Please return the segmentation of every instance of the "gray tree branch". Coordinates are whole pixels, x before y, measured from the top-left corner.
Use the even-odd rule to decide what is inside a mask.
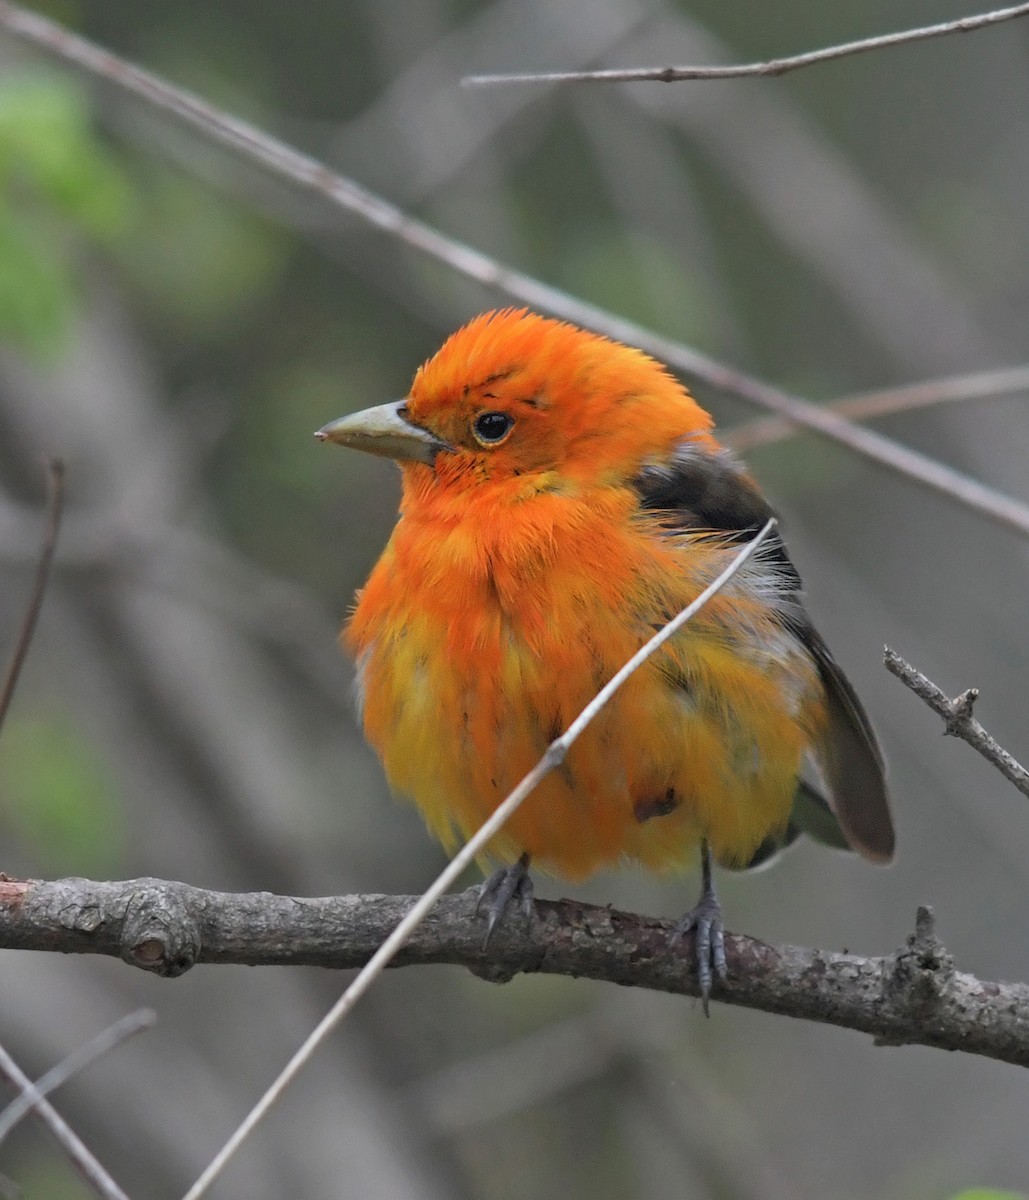
[[[467,86],[488,86],[500,84],[559,84],[576,82],[635,82],[644,81],[671,82],[780,76],[794,70],[858,54],[959,33],[966,33],[1002,22],[1029,15],[1029,3],[1009,7],[933,25],[865,38],[785,57],[756,62],[718,66],[683,66],[624,68],[596,70],[468,75],[460,81]]]
[[[0,1046],[0,1075],[7,1080],[18,1090],[19,1094],[28,1098],[32,1108],[49,1129],[85,1181],[95,1193],[105,1200],[129,1200],[126,1194],[113,1179],[89,1149],[45,1097],[36,1088],[32,1081],[21,1069],[4,1047]]]
[[[945,721],[944,734],[960,738],[974,748],[1023,794],[1029,797],[1029,771],[1012,755],[997,742],[971,714],[979,693],[978,688],[970,688],[952,700],[932,681],[889,647],[884,647],[884,666]]]
[[[1029,533],[1029,506],[912,449],[751,376],[683,344],[671,340],[514,269],[420,221],[353,180],[330,170],[322,163],[194,95],[80,37],[42,15],[5,0],[0,0],[0,30],[135,96],[251,162],[260,165],[301,192],[310,192],[457,272],[516,301],[546,311],[642,349],[688,375],[770,411],[798,425],[817,432],[1024,535]]]
[[[368,894],[307,899],[262,893],[220,893],[157,879],[104,882],[65,878],[57,881],[0,881],[0,948],[109,955],[170,978],[197,964],[312,965],[338,969],[358,968],[374,953],[417,898]],[[715,998],[726,1003],[862,1031],[886,1045],[919,1044],[981,1055],[1029,1067],[1029,984],[986,982],[959,971],[936,937],[931,911],[922,907],[906,945],[892,954],[870,957],[789,946],[771,946],[746,936],[727,935],[730,981],[715,989]],[[396,957],[395,966],[442,962],[465,967],[486,980],[505,983],[521,972],[581,977],[695,997],[698,993],[692,954],[670,951],[671,922],[570,901],[537,901],[531,929],[514,922],[497,930],[487,952],[482,949],[483,926],[474,918],[474,893],[444,896]]]

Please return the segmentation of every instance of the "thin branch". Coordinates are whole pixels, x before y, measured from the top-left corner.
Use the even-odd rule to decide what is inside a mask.
[[[653,67],[536,73],[492,74],[466,76],[461,81],[464,86],[488,86],[500,84],[556,84],[586,82],[634,82],[643,81],[672,82],[691,80],[729,79],[777,76],[824,62],[913,42],[928,40],[957,33],[966,33],[1006,21],[1029,15],[1028,3],[933,25],[866,38],[777,59],[724,66],[679,66],[660,68]]]
[[[268,893],[219,893],[153,878],[110,883],[67,878],[59,881],[0,881],[0,948],[109,955],[164,976],[178,975],[195,963],[294,966],[351,969],[369,961],[416,899],[408,896],[357,895],[319,898],[278,896]],[[741,935],[726,935],[730,975],[715,997],[723,1003],[866,1032],[883,1045],[918,1044],[972,1053],[1029,1067],[1029,984],[983,981],[957,970],[935,937],[930,912],[922,910],[913,936],[893,955],[865,956],[766,943]],[[506,982],[521,972],[586,978],[691,997],[699,997],[693,955],[670,953],[668,941],[675,922],[567,900],[536,900],[533,923],[503,922],[484,951],[475,890],[443,896],[392,961],[397,966],[444,963],[463,966],[490,982]]]
[[[28,651],[43,603],[57,541],[63,507],[65,465],[57,458],[48,461],[48,513],[31,596],[15,644],[14,651],[0,687],[0,730],[3,725]]]
[[[965,370],[967,362],[988,363],[996,358],[996,339],[970,301],[967,283],[958,281],[936,253],[913,238],[910,223],[900,219],[881,189],[865,177],[849,155],[801,111],[786,87],[720,85],[718,89],[693,88],[687,101],[681,89],[639,86],[621,90],[607,102],[633,108],[687,140],[753,208],[769,236],[782,239],[783,246],[833,288],[839,302],[894,360],[921,373]],[[684,43],[709,61],[726,61],[727,50],[680,5],[665,5],[665,13],[644,45]],[[602,107],[604,92],[581,90],[582,102]],[[810,219],[813,210],[797,198],[810,197],[819,219]]]
[[[904,386],[865,392],[842,398],[827,405],[827,409],[853,421],[861,421],[951,403],[1005,396],[1022,391],[1029,391],[1029,366],[1018,366],[926,381]],[[794,423],[776,418],[766,418],[721,431],[721,441],[741,453],[789,438],[800,431]]]
[[[978,689],[971,688],[952,700],[935,684],[889,647],[884,647],[884,663],[887,669],[899,679],[945,721],[945,735],[955,736],[965,741],[996,767],[998,771],[1021,792],[1029,798],[1029,771],[995,740],[972,715],[973,706],[979,695]]]
[[[817,432],[1024,535],[1029,533],[1029,506],[875,432],[854,425],[834,413],[753,378],[694,349],[664,337],[518,271],[406,214],[398,207],[284,143],[76,35],[40,15],[0,0],[0,29],[125,90],[295,186],[315,194],[474,281],[525,304],[597,330],[614,339],[634,345],[689,375]]]
[[[33,1110],[47,1126],[85,1180],[103,1200],[128,1200],[127,1196],[113,1180],[91,1152],[44,1097],[38,1093],[32,1081],[24,1073],[2,1045],[0,1045],[0,1073],[28,1099]],[[0,880],[0,889],[7,886]]]
[[[156,1021],[156,1014],[150,1009],[142,1008],[122,1018],[74,1050],[35,1082],[32,1093],[25,1091],[0,1112],[0,1145],[24,1116],[31,1112],[38,1098],[49,1094],[132,1036],[152,1027]]]
[[[658,631],[604,686],[561,735],[550,744],[543,756],[475,833],[404,916],[307,1039],[187,1193],[183,1200],[197,1200],[205,1193],[256,1126],[270,1110],[321,1045],[344,1020],[425,919],[436,902],[483,851],[508,820],[549,773],[563,763],[571,746],[629,677],[708,602],[757,551],[774,529],[777,521],[770,519],[699,596]]]

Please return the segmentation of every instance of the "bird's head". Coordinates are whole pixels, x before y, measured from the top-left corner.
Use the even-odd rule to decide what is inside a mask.
[[[436,482],[466,485],[523,477],[524,481],[558,478],[569,484],[621,484],[634,477],[645,464],[664,461],[684,437],[710,444],[711,418],[663,366],[642,352],[571,325],[521,310],[484,313],[453,334],[417,372],[406,399],[366,410],[323,427],[317,437],[399,460],[408,472],[432,473]]]

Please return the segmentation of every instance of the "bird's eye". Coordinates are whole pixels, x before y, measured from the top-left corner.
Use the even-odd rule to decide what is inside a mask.
[[[480,414],[475,420],[473,427],[474,436],[479,443],[485,445],[494,445],[504,440],[514,423],[514,419],[506,413],[494,411],[488,411]]]

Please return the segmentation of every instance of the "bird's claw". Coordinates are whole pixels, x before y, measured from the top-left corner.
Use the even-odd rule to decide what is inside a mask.
[[[534,888],[529,872],[529,854],[523,854],[514,864],[497,869],[481,884],[475,912],[478,916],[486,907],[487,917],[487,928],[481,947],[487,949],[496,926],[509,910],[514,902],[524,918],[527,926],[531,923],[533,912]]]
[[[701,898],[699,903],[677,923],[669,941],[675,946],[689,931],[695,931],[695,950],[697,961],[697,977],[700,989],[702,1005],[705,1016],[709,1016],[709,1001],[715,976],[721,982],[726,982],[728,975],[725,945],[725,930],[719,902],[713,894]]]
[[[720,904],[715,893],[712,879],[710,850],[705,840],[701,852],[703,883],[700,901],[676,925],[670,937],[670,945],[677,945],[687,933],[693,931],[697,968],[697,976],[704,1015],[709,1016],[709,1001],[715,976],[723,984],[728,977],[725,943],[725,930]]]

